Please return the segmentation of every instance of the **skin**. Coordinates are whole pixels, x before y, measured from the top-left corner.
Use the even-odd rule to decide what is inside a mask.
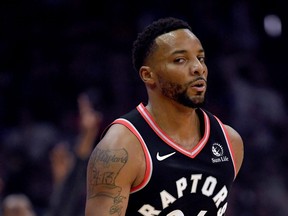
[[[149,99],[146,107],[160,128],[174,140],[181,147],[187,149],[192,149],[200,141],[201,137],[199,126],[199,119],[194,107],[203,103],[205,98],[206,84],[208,73],[207,67],[205,63],[205,54],[202,45],[196,36],[188,30],[184,29],[180,29],[159,36],[156,40],[156,49],[148,57],[145,63],[139,71],[139,75],[145,84]],[[124,216],[127,206],[131,187],[134,187],[140,184],[144,177],[145,168],[145,158],[139,142],[135,136],[125,127],[121,125],[113,125],[108,131],[105,136],[95,148],[91,156],[88,167],[87,178],[88,190],[87,188],[86,216],[96,216],[119,215]],[[237,174],[243,161],[243,143],[241,137],[234,129],[227,125],[225,125],[233,147],[236,165]],[[196,87],[195,85],[200,83],[203,87]],[[183,94],[185,98],[183,101]]]

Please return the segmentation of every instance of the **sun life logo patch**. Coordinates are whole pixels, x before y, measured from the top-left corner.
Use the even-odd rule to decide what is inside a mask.
[[[218,143],[214,143],[212,146],[212,152],[215,156],[219,157],[223,155],[224,151],[223,152],[223,147]]]
[[[212,148],[213,149],[211,149],[214,156],[216,156],[215,158],[211,158],[212,163],[226,162],[230,160],[229,159],[227,156],[224,156],[224,150],[222,146],[218,143],[213,143]]]

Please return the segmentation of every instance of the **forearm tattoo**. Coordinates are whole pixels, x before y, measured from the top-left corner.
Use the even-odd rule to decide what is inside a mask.
[[[107,150],[99,149],[95,149],[91,156],[88,169],[88,187],[87,198],[90,199],[94,197],[101,196],[105,196],[109,197],[113,199],[113,205],[110,209],[110,214],[116,214],[120,215],[122,210],[122,201],[127,198],[121,195],[122,188],[115,184],[115,180],[118,175],[120,171],[127,162],[128,158],[128,152],[124,149]]]

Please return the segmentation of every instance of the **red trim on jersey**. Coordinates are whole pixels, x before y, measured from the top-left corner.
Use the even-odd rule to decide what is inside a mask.
[[[234,179],[236,178],[237,172],[235,161],[235,157],[234,152],[233,150],[231,141],[228,133],[227,130],[224,125],[221,121],[220,119],[219,119],[215,116],[214,116],[219,123],[219,125],[220,125],[223,132],[224,136],[226,140],[227,145],[232,159],[232,163],[234,168]]]
[[[207,143],[210,133],[210,122],[208,117],[206,113],[201,110],[202,111],[204,115],[204,119],[205,127],[204,135],[202,138],[194,148],[190,150],[187,150],[183,148],[173,141],[157,124],[152,117],[148,111],[142,103],[140,103],[137,107],[137,109],[142,116],[145,120],[159,137],[166,143],[173,148],[185,155],[191,158],[195,158]]]
[[[139,141],[143,150],[145,156],[146,168],[144,178],[142,182],[138,185],[135,187],[131,188],[130,193],[132,193],[136,192],[140,190],[146,186],[150,180],[152,173],[153,166],[152,165],[152,160],[148,149],[145,142],[142,137],[138,131],[133,125],[132,123],[125,119],[121,118],[117,119],[111,124],[121,124],[128,128],[137,138]]]

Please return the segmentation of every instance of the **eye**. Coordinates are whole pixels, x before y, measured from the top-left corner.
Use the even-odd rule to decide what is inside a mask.
[[[205,57],[203,55],[202,57],[198,57],[198,59],[201,63],[205,63]]]
[[[180,63],[179,64],[186,62],[186,59],[182,57],[181,58],[177,58],[173,61],[176,63]]]

